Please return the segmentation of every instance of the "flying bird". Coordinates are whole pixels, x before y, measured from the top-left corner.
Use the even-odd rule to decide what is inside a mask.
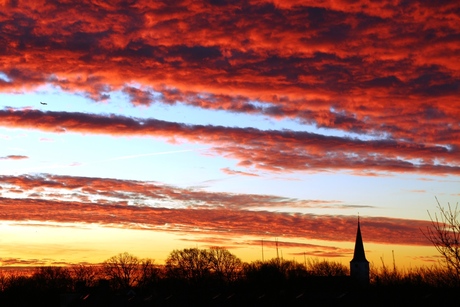
[[[47,105],[47,103],[41,102],[40,103],[40,104],[45,105]]]

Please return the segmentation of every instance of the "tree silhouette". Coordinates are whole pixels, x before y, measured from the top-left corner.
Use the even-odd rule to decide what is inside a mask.
[[[440,205],[438,200],[436,198],[439,214],[435,213],[433,217],[428,211],[431,222],[431,227],[427,227],[426,231],[421,230],[425,236],[435,247],[439,253],[443,256],[445,263],[448,272],[452,273],[455,280],[458,284],[460,281],[460,221],[459,217],[460,211],[457,203],[454,208],[448,203],[447,208]]]
[[[148,259],[142,260],[126,252],[114,256],[104,261],[102,265],[104,274],[110,279],[113,285],[114,289],[126,289],[134,287],[146,277],[145,274],[152,274],[153,260]]]
[[[197,248],[192,248],[188,249],[178,250],[173,250],[168,257],[166,261],[166,268],[168,276],[180,279],[184,279],[189,280],[196,281],[205,277],[205,276],[209,276],[211,267],[210,262],[209,255],[206,250],[201,250]]]
[[[269,285],[273,287],[277,287],[278,285],[286,280],[286,272],[284,271],[285,267],[283,267],[284,263],[277,258],[266,261],[256,261],[244,264],[244,275],[247,281],[255,285],[265,286]]]
[[[175,278],[193,281],[203,280],[205,278],[213,277],[227,282],[236,280],[236,279],[242,268],[242,261],[234,255],[224,248],[218,247],[212,247],[210,250],[193,248],[180,250],[173,250],[168,257],[166,261],[166,268],[168,276]]]
[[[212,247],[209,251],[209,257],[211,264],[211,270],[217,274],[222,279],[227,282],[235,281],[241,273],[243,264],[241,260],[226,249],[221,247]]]
[[[154,261],[150,259],[145,259],[141,261],[140,268],[140,275],[137,286],[146,288],[152,285],[156,282],[158,281],[159,275],[159,269],[154,265]]]
[[[70,268],[70,273],[74,282],[80,286],[86,287],[90,287],[95,285],[97,280],[101,275],[101,270],[97,267],[92,265],[88,265],[78,264],[79,265],[75,265]]]
[[[40,267],[36,269],[32,276],[32,279],[41,291],[67,291],[71,289],[72,281],[71,277],[70,272],[67,268],[63,267],[46,266],[44,267]]]
[[[192,249],[174,250],[168,259],[169,271],[175,274],[161,274],[158,267],[153,265],[153,260],[142,260],[127,253],[119,254],[106,260],[99,271],[99,266],[47,267],[37,268],[32,274],[6,270],[0,272],[0,306],[200,306],[230,306],[241,305],[262,306],[287,305],[291,306],[310,305],[367,305],[370,298],[384,305],[392,305],[395,301],[408,302],[412,305],[446,305],[458,302],[458,285],[449,280],[448,270],[439,267],[412,269],[389,274],[385,268],[374,272],[375,280],[367,295],[362,296],[361,288],[355,288],[348,278],[343,276],[346,267],[336,262],[310,260],[304,264],[277,258],[266,261],[258,261],[243,264],[243,268],[238,268],[240,260],[223,248],[214,247],[206,250]],[[224,279],[225,272],[230,272],[228,282],[218,282]],[[131,287],[134,291],[111,291],[110,284],[113,290],[125,290]],[[78,283],[83,287],[71,287]],[[108,279],[98,280],[101,276]],[[84,280],[89,282],[83,285]]]

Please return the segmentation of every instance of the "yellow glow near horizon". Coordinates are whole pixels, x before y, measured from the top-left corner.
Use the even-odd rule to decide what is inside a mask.
[[[75,263],[99,263],[119,253],[127,252],[141,258],[147,258],[154,259],[156,264],[163,264],[170,252],[175,249],[192,248],[207,248],[213,244],[205,242],[206,238],[199,235],[135,229],[111,227],[92,224],[69,223],[61,224],[46,222],[15,222],[5,221],[0,223],[0,233],[1,237],[0,254],[2,261],[2,265],[22,265],[26,266],[57,265],[63,265]],[[395,263],[398,268],[410,268],[433,264],[433,260],[439,258],[434,247],[426,246],[407,246],[369,243],[364,242],[367,258],[374,267],[386,266],[392,268],[394,252]],[[353,254],[338,257],[313,256],[307,251],[304,256],[305,248],[284,246],[282,242],[278,245],[278,253],[274,244],[274,240],[266,239],[263,249],[264,261],[280,256],[287,260],[292,260],[302,263],[306,260],[315,259],[340,262],[347,266]],[[236,238],[241,242],[252,242],[252,244],[233,244],[229,241],[228,249],[239,258],[246,262],[262,260],[262,243],[260,239],[251,236]],[[354,242],[334,242],[315,240],[303,240],[313,246],[333,247],[348,251],[354,249]]]

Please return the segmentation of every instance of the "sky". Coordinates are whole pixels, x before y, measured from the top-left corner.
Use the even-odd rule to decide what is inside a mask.
[[[266,260],[279,255],[288,260],[323,259],[348,264],[352,257],[359,214],[366,255],[371,265],[392,264],[409,267],[434,264],[441,258],[423,233],[438,205],[456,204],[460,198],[460,6],[459,1],[300,1],[263,0],[151,1],[38,1],[2,0],[0,6],[0,262],[2,266],[98,263],[125,251],[141,258],[152,258],[161,265],[173,249],[225,247],[244,261]]]

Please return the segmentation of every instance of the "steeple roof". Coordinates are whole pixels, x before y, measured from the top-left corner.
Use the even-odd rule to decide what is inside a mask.
[[[365,256],[365,253],[363,244],[362,237],[360,229],[360,225],[359,216],[358,218],[358,223],[356,239],[355,243],[354,254],[353,259],[350,261],[355,262],[357,261],[362,262],[368,262]]]

